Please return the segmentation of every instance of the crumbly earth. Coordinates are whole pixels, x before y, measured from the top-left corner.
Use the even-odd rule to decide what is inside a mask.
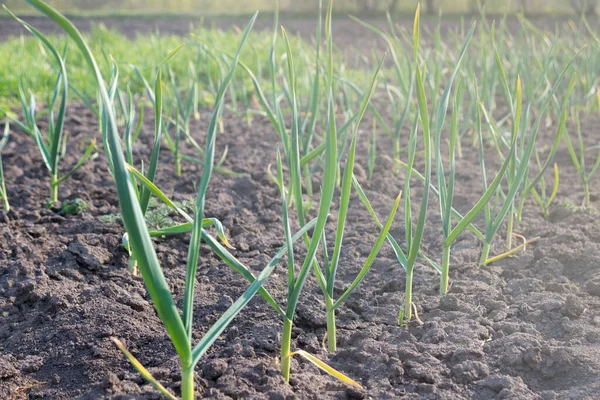
[[[399,326],[396,320],[404,295],[404,272],[386,243],[368,276],[340,308],[337,315],[339,351],[332,355],[321,347],[325,332],[324,302],[314,276],[310,277],[300,300],[293,332],[293,348],[310,352],[361,383],[365,390],[358,390],[338,382],[299,358],[292,361],[292,379],[287,385],[278,373],[278,349],[282,322],[261,297],[255,297],[205,356],[195,372],[198,398],[315,399],[407,398],[422,399],[600,399],[600,218],[595,213],[576,211],[561,204],[566,201],[579,203],[582,192],[565,148],[555,157],[561,166],[561,186],[550,216],[544,220],[536,203],[528,201],[523,221],[516,226],[516,232],[540,239],[518,255],[484,267],[478,266],[480,242],[467,233],[453,247],[450,294],[438,297],[438,275],[423,263],[417,264],[413,297],[422,323]],[[60,199],[84,198],[90,209],[77,216],[61,216],[43,207],[48,195],[49,178],[33,140],[15,131],[3,155],[11,211],[0,215],[0,399],[155,399],[161,396],[146,383],[111,342],[111,335],[120,338],[134,355],[170,390],[179,393],[179,367],[176,355],[140,279],[127,271],[128,256],[120,245],[123,226],[100,218],[118,212],[118,201],[103,153],[90,161],[60,186]],[[222,220],[237,257],[258,273],[283,243],[279,193],[265,170],[275,160],[277,137],[267,121],[255,118],[251,126],[228,114],[223,134],[218,135],[218,154],[229,148],[223,167],[239,173],[238,177],[216,173],[209,188],[207,215]],[[203,247],[196,282],[194,333],[196,341],[245,289],[246,282]],[[359,200],[353,195],[341,259],[336,296],[355,278],[378,232]],[[381,134],[374,179],[366,180],[366,144],[360,143],[357,175],[381,218],[385,217],[404,181],[404,175],[393,173],[389,139]],[[176,200],[193,199],[201,170],[194,164],[184,162],[182,177],[175,177],[172,153],[163,148],[157,184]],[[186,235],[156,241],[156,248],[170,286],[181,305],[188,239]],[[467,144],[458,163],[456,205],[463,213],[474,203],[481,191],[476,154]],[[80,151],[80,141],[98,135],[96,121],[82,105],[72,105],[68,114],[69,147],[63,165],[66,171]],[[425,252],[436,259],[440,254],[439,212],[433,203],[424,240]],[[265,285],[278,301],[285,302],[286,267],[283,261]],[[135,157],[146,158],[152,140],[152,120],[145,125]],[[202,142],[208,124],[206,115],[193,125],[193,135]],[[588,117],[582,126],[590,143],[600,120]],[[401,244],[404,239],[403,212],[399,212],[392,231]],[[552,142],[552,128],[540,136],[540,149]],[[488,164],[492,170],[499,164],[490,148]],[[492,253],[502,252],[502,230]],[[415,181],[415,199],[422,192]],[[336,212],[328,229],[333,232]]]

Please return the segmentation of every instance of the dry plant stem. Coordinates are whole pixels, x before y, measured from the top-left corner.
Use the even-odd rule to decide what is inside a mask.
[[[525,250],[526,246],[530,244],[535,242],[541,238],[537,237],[530,240],[528,240],[521,236],[522,235],[515,234],[515,235],[520,237],[523,239],[524,243],[506,252],[490,258],[486,259],[483,265],[487,265],[504,258],[511,256],[515,254],[521,250]]]
[[[415,321],[420,325],[424,325],[424,323],[420,318],[418,314],[418,312],[416,304],[413,301],[412,306],[414,314]]]

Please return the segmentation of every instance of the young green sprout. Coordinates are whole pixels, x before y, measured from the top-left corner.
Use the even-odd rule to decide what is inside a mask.
[[[50,174],[50,193],[49,200],[52,205],[58,201],[58,186],[79,169],[92,154],[95,147],[95,139],[90,140],[83,154],[70,171],[63,175],[59,176],[59,161],[63,158],[66,147],[67,135],[64,130],[64,124],[69,88],[64,58],[48,38],[27,22],[19,18],[3,6],[10,16],[36,37],[50,52],[58,70],[58,74],[54,88],[48,104],[48,126],[45,135],[38,127],[35,98],[31,92],[28,99],[20,80],[19,89],[22,113],[26,121],[23,123],[13,118],[14,123],[35,140],[42,156],[43,161]],[[57,111],[55,119],[55,110]]]
[[[425,67],[422,71],[416,66],[415,75],[419,109],[415,116],[409,140],[407,170],[404,187],[404,210],[407,254],[402,250],[395,239],[388,232],[385,236],[393,248],[399,261],[406,273],[405,286],[405,302],[398,315],[398,322],[403,323],[411,320],[414,305],[412,301],[412,283],[417,256],[421,254],[420,248],[427,216],[427,210],[429,199],[429,191],[431,176],[431,145],[429,119],[427,111],[427,102],[424,91],[423,78],[425,74]],[[410,195],[410,180],[417,151],[416,149],[419,121],[421,119],[425,160],[425,173],[423,177],[425,188],[421,201],[416,225],[413,229]],[[419,54],[419,27],[420,7],[417,6],[413,28],[413,55],[414,64],[418,66]],[[356,178],[353,178],[353,184],[359,197],[383,233],[385,226],[380,223],[371,205]]]
[[[415,263],[419,253],[426,223],[429,200],[429,187],[431,183],[431,135],[427,103],[423,81],[426,73],[426,67],[419,68],[420,5],[418,5],[415,15],[413,27],[413,59],[415,66],[415,74],[418,103],[418,112],[415,116],[409,140],[408,151],[408,165],[404,187],[404,208],[406,244],[407,254],[401,254],[404,262],[402,265],[405,271],[405,297],[404,304],[399,313],[398,318],[399,323],[405,323],[412,319],[413,306],[412,297],[412,287]],[[413,225],[411,206],[410,181],[416,154],[416,148],[419,119],[421,123],[423,138],[425,171],[424,176],[424,188],[417,219],[416,226]]]
[[[154,183],[158,168],[159,157],[162,140],[164,126],[163,121],[163,110],[162,69],[168,62],[184,45],[179,45],[172,51],[168,55],[158,67],[154,84],[154,90],[151,89],[144,79],[151,101],[154,106],[155,118],[155,128],[154,141],[146,173],[144,176],[148,182]],[[123,102],[119,100],[123,109],[126,121],[123,139],[125,145],[126,161],[130,166],[134,163],[132,150],[133,144],[137,138],[141,129],[143,115],[142,112],[136,128],[133,132],[133,122],[135,119],[135,108],[131,92],[128,87],[128,108],[124,107]],[[148,210],[152,193],[150,189],[144,185],[136,185],[132,175],[131,180],[143,214],[145,216]],[[123,244],[130,254],[129,268],[133,275],[137,274],[137,262],[128,245],[129,241],[126,233],[123,238]],[[118,90],[116,85],[117,81],[118,71],[116,64],[113,64],[113,77],[112,81],[114,85],[113,93],[117,94]],[[109,97],[111,97],[111,91],[109,91]],[[110,147],[105,144],[106,148]],[[112,165],[112,161],[108,162]]]
[[[535,95],[531,98],[523,109],[522,88],[520,75],[517,79],[516,96],[516,104],[513,98],[502,62],[494,40],[494,31],[492,28],[492,42],[497,66],[503,89],[505,99],[509,106],[512,117],[512,140],[510,144],[504,139],[490,115],[480,103],[481,109],[490,128],[492,140],[497,152],[505,162],[512,158],[506,172],[507,188],[498,187],[495,203],[489,202],[485,208],[485,237],[480,262],[483,265],[512,254],[524,247],[529,243],[526,239],[523,244],[513,248],[512,243],[514,222],[521,208],[516,203],[516,199],[519,194],[523,200],[533,189],[550,163],[558,145],[564,129],[564,117],[566,102],[563,108],[561,122],[554,140],[553,147],[543,168],[530,183],[527,178],[531,159],[541,123],[550,103],[555,97],[555,93],[561,85],[567,71],[579,52],[574,55],[558,76],[554,85],[547,89],[534,122],[530,122],[532,105],[535,100]],[[491,258],[489,256],[492,241],[506,218],[507,220],[507,237],[506,242],[507,252]],[[480,160],[484,188],[487,188],[482,140],[480,131]],[[532,91],[534,94],[546,79],[544,69],[544,75],[540,76]],[[574,84],[574,78],[571,79],[565,98],[568,98]],[[502,147],[510,149],[507,156],[503,156]]]
[[[555,105],[560,113],[559,123],[557,133],[551,148],[544,163],[541,162],[538,149],[535,149],[535,157],[538,170],[538,174],[532,179],[526,178],[526,185],[521,194],[521,198],[517,212],[517,220],[521,222],[525,201],[530,192],[542,209],[544,217],[549,216],[549,209],[558,191],[559,179],[559,169],[556,163],[554,165],[554,183],[549,197],[546,193],[546,185],[544,175],[546,171],[552,163],[554,156],[563,137],[568,134],[566,130],[566,124],[568,113],[568,104],[575,82],[576,75],[574,74],[568,86],[561,108],[556,100]],[[535,188],[540,184],[539,191]]]
[[[125,119],[125,130],[123,136],[123,141],[125,148],[126,161],[133,166],[133,146],[141,132],[144,116],[144,104],[140,102],[139,109],[139,117],[136,113],[135,104],[132,92],[129,86],[127,86],[127,102],[123,99],[122,92],[118,90],[117,97],[122,113]],[[137,124],[135,122],[137,117]]]
[[[578,111],[573,111],[573,118],[575,122],[575,129],[577,134],[576,141],[572,140],[568,129],[564,130],[563,138],[572,161],[578,173],[584,191],[583,195],[582,208],[586,210],[591,208],[590,181],[600,165],[600,150],[598,151],[595,161],[588,173],[586,165],[586,152],[591,149],[585,145],[582,133],[580,116]],[[598,99],[600,105],[600,93]],[[575,142],[577,147],[572,144]]]
[[[390,235],[385,234],[405,271],[405,297],[404,304],[398,315],[398,321],[403,324],[411,320],[414,306],[412,299],[412,285],[416,260],[421,253],[420,249],[425,227],[431,182],[431,152],[432,148],[430,124],[427,100],[425,95],[424,80],[426,73],[425,67],[419,69],[419,53],[420,7],[417,6],[413,28],[413,61],[415,65],[415,74],[418,104],[418,111],[414,119],[408,146],[408,162],[406,166],[406,174],[404,188],[404,209],[406,240],[406,254],[400,247],[394,238]],[[417,152],[416,146],[420,120],[422,128],[425,165],[425,172],[423,176],[424,184],[423,194],[420,205],[416,225],[413,225],[411,206],[410,181]],[[379,222],[374,212],[356,179],[354,184],[363,203],[379,226],[384,227]]]
[[[94,57],[79,31],[61,14],[40,0],[25,0],[31,5],[57,23],[71,38],[79,48],[92,71],[100,93],[106,123],[102,129],[110,149],[105,152],[111,158],[123,222],[127,231],[130,244],[150,296],[176,350],[182,364],[182,399],[190,400],[194,399],[194,385],[193,372],[197,363],[216,339],[259,290],[286,251],[285,247],[278,252],[239,299],[235,301],[207,332],[197,344],[192,344],[192,304],[195,276],[202,228],[205,194],[214,158],[214,143],[219,115],[223,104],[222,99],[228,82],[233,74],[239,53],[256,18],[256,14],[251,20],[244,32],[233,63],[230,68],[228,77],[219,89],[218,99],[208,133],[205,169],[200,186],[193,223],[187,267],[184,301],[183,318],[179,313],[164,276],[143,217],[142,208],[131,181],[131,176],[124,159],[111,100]],[[174,398],[117,340],[116,342],[140,374],[168,398]],[[300,238],[312,225],[307,225],[294,238]]]
[[[281,375],[289,382],[291,358],[294,354],[305,354],[291,351],[291,337],[294,318],[299,298],[311,268],[315,271],[319,285],[325,296],[329,343],[329,349],[334,352],[336,348],[335,319],[335,310],[360,282],[372,264],[390,228],[395,212],[395,208],[391,211],[386,228],[375,245],[365,264],[354,282],[336,302],[333,298],[333,289],[341,247],[346,213],[349,201],[356,143],[356,134],[353,137],[344,177],[333,258],[329,258],[325,241],[325,227],[332,204],[338,173],[338,140],[333,91],[333,66],[331,26],[332,8],[332,1],[330,1],[326,19],[327,63],[327,89],[328,103],[325,145],[325,159],[316,225],[311,236],[305,235],[306,254],[298,274],[295,273],[294,251],[290,238],[287,191],[283,179],[283,166],[280,156],[277,161],[278,175],[277,180],[281,192],[283,221],[288,251],[288,293],[283,326],[280,360]],[[298,130],[295,120],[295,86],[296,78],[291,48],[285,29],[283,35],[286,46],[290,88],[292,95],[292,136],[289,144],[290,188],[289,192],[296,196],[296,208],[300,225],[304,225],[305,218],[301,194],[301,165]],[[362,118],[374,87],[381,63],[372,80],[368,95],[363,100],[358,117],[358,122]],[[317,261],[316,254],[321,245],[326,264],[322,268]],[[345,382],[358,386],[354,381],[341,375],[337,378],[343,377]],[[355,133],[358,128],[357,122]]]
[[[352,119],[355,123],[345,169],[341,183],[340,205],[333,253],[331,258],[327,252],[324,227],[333,199],[333,191],[338,184],[339,156],[338,141],[341,133],[337,130],[333,90],[333,45],[331,31],[332,2],[330,1],[326,19],[327,65],[326,84],[328,100],[327,125],[326,127],[324,176],[320,196],[320,202],[316,227],[312,237],[305,236],[307,251],[299,275],[295,274],[293,249],[288,239],[288,301],[285,314],[281,352],[281,372],[285,379],[289,379],[290,366],[291,331],[298,298],[311,267],[315,270],[319,284],[325,297],[327,324],[328,347],[331,352],[336,350],[336,336],[335,311],[363,279],[370,268],[383,243],[390,228],[400,199],[398,198],[388,218],[365,263],[354,281],[337,300],[333,296],[335,278],[339,264],[343,237],[351,189],[358,130],[358,126],[369,103],[376,84],[376,79],[383,62],[379,64],[372,79],[368,92],[362,98],[359,111]],[[292,127],[289,145],[290,188],[289,192],[294,195],[296,204],[302,204],[301,190],[302,174],[298,129],[296,118],[295,86],[297,79],[294,67],[294,60],[286,31],[282,30],[286,46],[292,108]],[[288,207],[288,199],[283,178],[282,160],[278,157],[278,171],[277,184],[281,191],[284,221],[284,231],[289,239]],[[324,264],[320,265],[315,257],[319,245],[323,250]],[[299,221],[302,226],[305,219],[304,208],[296,206]],[[313,101],[318,102],[319,92],[312,92]]]
[[[385,223],[380,229],[380,234],[373,245],[372,249],[363,266],[354,280],[338,299],[334,299],[334,285],[339,264],[347,213],[350,199],[355,159],[356,145],[358,138],[358,127],[364,115],[376,85],[376,79],[383,63],[382,59],[376,70],[367,93],[363,98],[352,135],[346,163],[342,179],[338,216],[338,221],[335,233],[335,240],[332,257],[329,257],[323,235],[324,267],[318,269],[318,279],[325,297],[327,324],[328,349],[333,352],[337,349],[336,336],[335,311],[365,277],[369,270],[388,234],[400,201],[400,195],[396,200]],[[330,122],[330,129],[336,129]]]
[[[168,68],[168,71],[175,103],[174,109],[175,117],[174,116],[176,131],[174,140],[166,133],[165,137],[170,148],[174,152],[176,175],[181,176],[181,164],[180,143],[183,138],[191,138],[190,125],[191,118],[196,110],[198,87],[198,83],[195,78],[195,70],[193,64],[189,65],[189,74],[191,78],[189,84],[188,92],[183,94],[185,97],[180,93],[177,84],[175,74],[171,68]]]
[[[401,133],[409,114],[411,108],[414,108],[412,103],[415,86],[415,76],[417,65],[412,65],[409,53],[405,49],[397,35],[396,28],[392,21],[390,14],[387,12],[387,20],[390,32],[389,34],[353,16],[349,17],[380,37],[386,44],[394,69],[395,77],[398,83],[398,87],[387,85],[387,93],[393,109],[393,128],[390,128],[384,121],[380,114],[373,107],[375,118],[386,132],[393,138],[393,153],[394,159],[399,159],[401,150]],[[402,65],[398,56],[398,52],[405,54],[406,64]],[[397,171],[397,165],[393,168]]]
[[[545,218],[549,217],[550,213],[550,208],[557,194],[559,186],[560,180],[560,174],[558,164],[554,163],[553,169],[554,177],[554,182],[552,186],[550,194],[547,193],[547,187],[546,182],[543,176],[540,181],[539,194],[537,189],[532,189],[532,195],[542,210],[542,213]],[[541,164],[537,150],[536,152],[536,163],[541,170]]]

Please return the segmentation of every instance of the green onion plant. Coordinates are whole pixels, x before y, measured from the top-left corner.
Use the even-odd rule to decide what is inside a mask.
[[[191,119],[197,111],[198,93],[198,83],[195,76],[196,74],[194,66],[191,62],[189,68],[189,87],[187,93],[180,93],[176,79],[175,74],[171,68],[167,68],[171,84],[172,93],[175,100],[175,139],[173,140],[167,133],[165,137],[170,148],[174,154],[176,175],[181,176],[181,166],[180,143],[182,139],[188,138],[192,137],[190,130],[190,123]]]
[[[397,87],[390,84],[386,85],[388,97],[391,103],[393,112],[393,128],[390,128],[373,106],[371,109],[377,121],[382,127],[393,139],[393,156],[396,160],[400,158],[401,145],[401,132],[412,108],[414,108],[412,102],[415,83],[416,66],[410,61],[409,51],[406,51],[401,41],[398,36],[396,28],[392,21],[390,14],[387,12],[387,20],[390,31],[389,34],[355,17],[349,17],[383,39],[392,60],[394,75],[398,83]],[[403,64],[397,53],[406,54]]]
[[[524,246],[524,244],[514,249],[512,243],[514,224],[519,216],[518,195],[522,199],[529,194],[551,161],[560,139],[564,127],[561,122],[554,140],[553,146],[545,165],[531,183],[528,179],[530,163],[540,126],[550,103],[555,97],[555,93],[563,83],[564,76],[577,55],[573,56],[559,74],[554,85],[549,87],[542,98],[542,103],[533,122],[530,121],[532,106],[537,97],[533,95],[546,80],[545,74],[540,76],[531,92],[532,96],[523,110],[522,103],[522,88],[520,76],[517,80],[516,100],[515,104],[494,38],[494,29],[492,25],[492,45],[500,78],[505,100],[509,107],[512,118],[512,139],[517,141],[514,157],[510,162],[506,174],[506,190],[500,187],[493,210],[490,202],[486,207],[485,213],[486,221],[486,233],[481,258],[481,265],[491,262],[488,258],[492,240],[506,217],[507,223],[506,246],[508,252],[512,253],[516,250]],[[502,151],[503,147],[513,149],[513,143],[509,143],[502,135],[489,112],[482,108],[483,113],[490,128],[491,138],[498,154],[505,162],[507,157],[513,157],[510,149],[509,156],[505,157]],[[482,166],[483,184],[487,188],[483,157],[482,139],[480,136],[480,162]],[[572,77],[567,90],[567,99],[575,81]]]
[[[590,209],[591,205],[591,199],[590,182],[600,165],[600,151],[597,152],[596,158],[589,171],[586,165],[586,151],[597,149],[595,147],[591,149],[585,145],[582,133],[581,122],[579,111],[575,110],[572,113],[575,124],[575,129],[577,136],[572,140],[569,129],[565,129],[562,137],[567,147],[571,159],[577,171],[581,183],[583,187],[583,194],[582,209]]]
[[[194,382],[193,375],[194,367],[220,334],[258,291],[285,252],[285,247],[273,258],[239,299],[234,302],[230,307],[205,334],[197,344],[192,344],[192,311],[195,275],[201,237],[206,191],[214,158],[214,142],[218,116],[223,104],[221,100],[216,103],[217,109],[213,115],[207,141],[206,164],[200,186],[189,249],[184,297],[183,316],[180,316],[165,279],[144,220],[142,209],[131,182],[131,177],[123,155],[112,103],[96,61],[83,37],[67,18],[40,0],[25,0],[31,5],[57,23],[70,36],[82,53],[94,73],[102,101],[107,123],[103,132],[110,147],[107,156],[111,157],[123,221],[128,234],[130,244],[150,296],[179,356],[182,367],[182,399],[189,400],[194,399]],[[120,346],[127,357],[146,380],[153,384],[166,398],[174,398],[124,347]],[[238,53],[246,39],[256,17],[256,14],[247,25],[238,48]],[[222,85],[219,92],[221,98],[226,86]],[[300,237],[305,232],[301,231],[296,237]],[[235,62],[231,67],[230,74],[235,67]]]
[[[58,188],[60,183],[64,181],[79,169],[93,153],[95,148],[95,140],[90,139],[83,154],[68,173],[59,176],[59,162],[65,154],[67,135],[64,129],[64,123],[67,104],[69,86],[64,58],[48,38],[30,24],[15,15],[4,7],[7,12],[28,31],[36,37],[49,50],[56,65],[58,72],[53,91],[49,99],[47,112],[48,126],[44,135],[38,126],[38,118],[36,114],[36,102],[33,93],[26,94],[21,80],[19,86],[19,91],[22,115],[26,118],[24,123],[13,118],[14,123],[35,140],[42,156],[43,161],[50,174],[50,192],[49,201],[53,204],[58,201]]]
[[[383,59],[376,70],[367,95],[363,98],[354,128],[342,179],[338,216],[332,257],[328,256],[325,240],[325,234],[322,235],[324,267],[316,269],[319,283],[325,297],[328,346],[329,351],[336,351],[336,334],[335,311],[365,277],[387,236],[400,201],[400,195],[396,200],[384,225],[381,229],[372,249],[363,266],[354,280],[338,299],[334,299],[334,290],[336,275],[338,270],[342,248],[343,237],[346,224],[346,219],[352,188],[352,180],[354,168],[356,147],[358,136],[358,127],[367,108],[376,84],[376,79],[382,64]],[[335,131],[335,125],[330,121],[329,129]]]
[[[332,205],[338,172],[339,152],[333,89],[333,49],[331,29],[332,2],[330,0],[326,18],[327,65],[326,76],[328,102],[325,144],[325,158],[316,225],[311,236],[305,235],[306,252],[299,273],[295,274],[295,256],[290,236],[288,212],[288,193],[294,193],[298,219],[301,226],[305,224],[305,214],[302,206],[300,140],[295,119],[295,86],[296,78],[291,48],[286,32],[282,30],[286,47],[293,116],[292,129],[289,146],[290,185],[287,191],[283,179],[283,163],[280,156],[277,163],[277,177],[282,199],[282,210],[284,229],[288,250],[288,293],[283,326],[280,361],[281,373],[285,380],[289,381],[291,362],[291,336],[294,318],[299,298],[311,268],[315,271],[319,285],[325,296],[328,333],[328,347],[331,352],[336,350],[335,310],[364,278],[380,249],[391,226],[399,201],[397,200],[383,229],[364,265],[354,281],[337,301],[333,297],[334,284],[339,261],[351,188],[351,180],[354,164],[358,126],[367,107],[376,84],[376,79],[383,60],[379,65],[372,79],[368,94],[363,99],[358,113],[349,151],[341,190],[339,214],[333,256],[329,257],[327,250],[325,227]],[[324,266],[319,265],[316,256],[320,245],[323,252]],[[344,381],[356,384],[347,377]]]

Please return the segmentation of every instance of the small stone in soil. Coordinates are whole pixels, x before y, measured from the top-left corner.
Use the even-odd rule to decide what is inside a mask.
[[[7,359],[7,357],[1,357],[0,360],[0,379],[4,379],[11,378],[17,375],[18,375],[19,371],[15,368],[12,362]]]
[[[593,296],[599,296],[600,298],[600,279],[595,279],[597,280],[592,280],[587,282],[585,290],[587,291],[587,293]]]
[[[221,359],[216,359],[208,362],[204,365],[202,369],[203,375],[206,379],[211,380],[215,380],[222,376],[226,372],[227,368],[227,362]]]
[[[20,367],[22,371],[29,373],[37,371],[42,367],[43,363],[43,358],[39,356],[32,355],[28,355],[25,359],[20,362]]]
[[[104,381],[104,388],[109,392],[111,392],[115,393],[119,391],[120,383],[120,381],[116,374],[109,372],[106,377]]]
[[[92,247],[82,242],[77,238],[68,245],[67,251],[76,256],[78,263],[83,267],[93,271],[99,270],[101,266],[109,262],[111,257],[111,253],[103,247]]]
[[[577,296],[573,295],[569,295],[565,301],[564,306],[562,312],[565,316],[576,318],[582,315],[586,309],[585,305]]]

